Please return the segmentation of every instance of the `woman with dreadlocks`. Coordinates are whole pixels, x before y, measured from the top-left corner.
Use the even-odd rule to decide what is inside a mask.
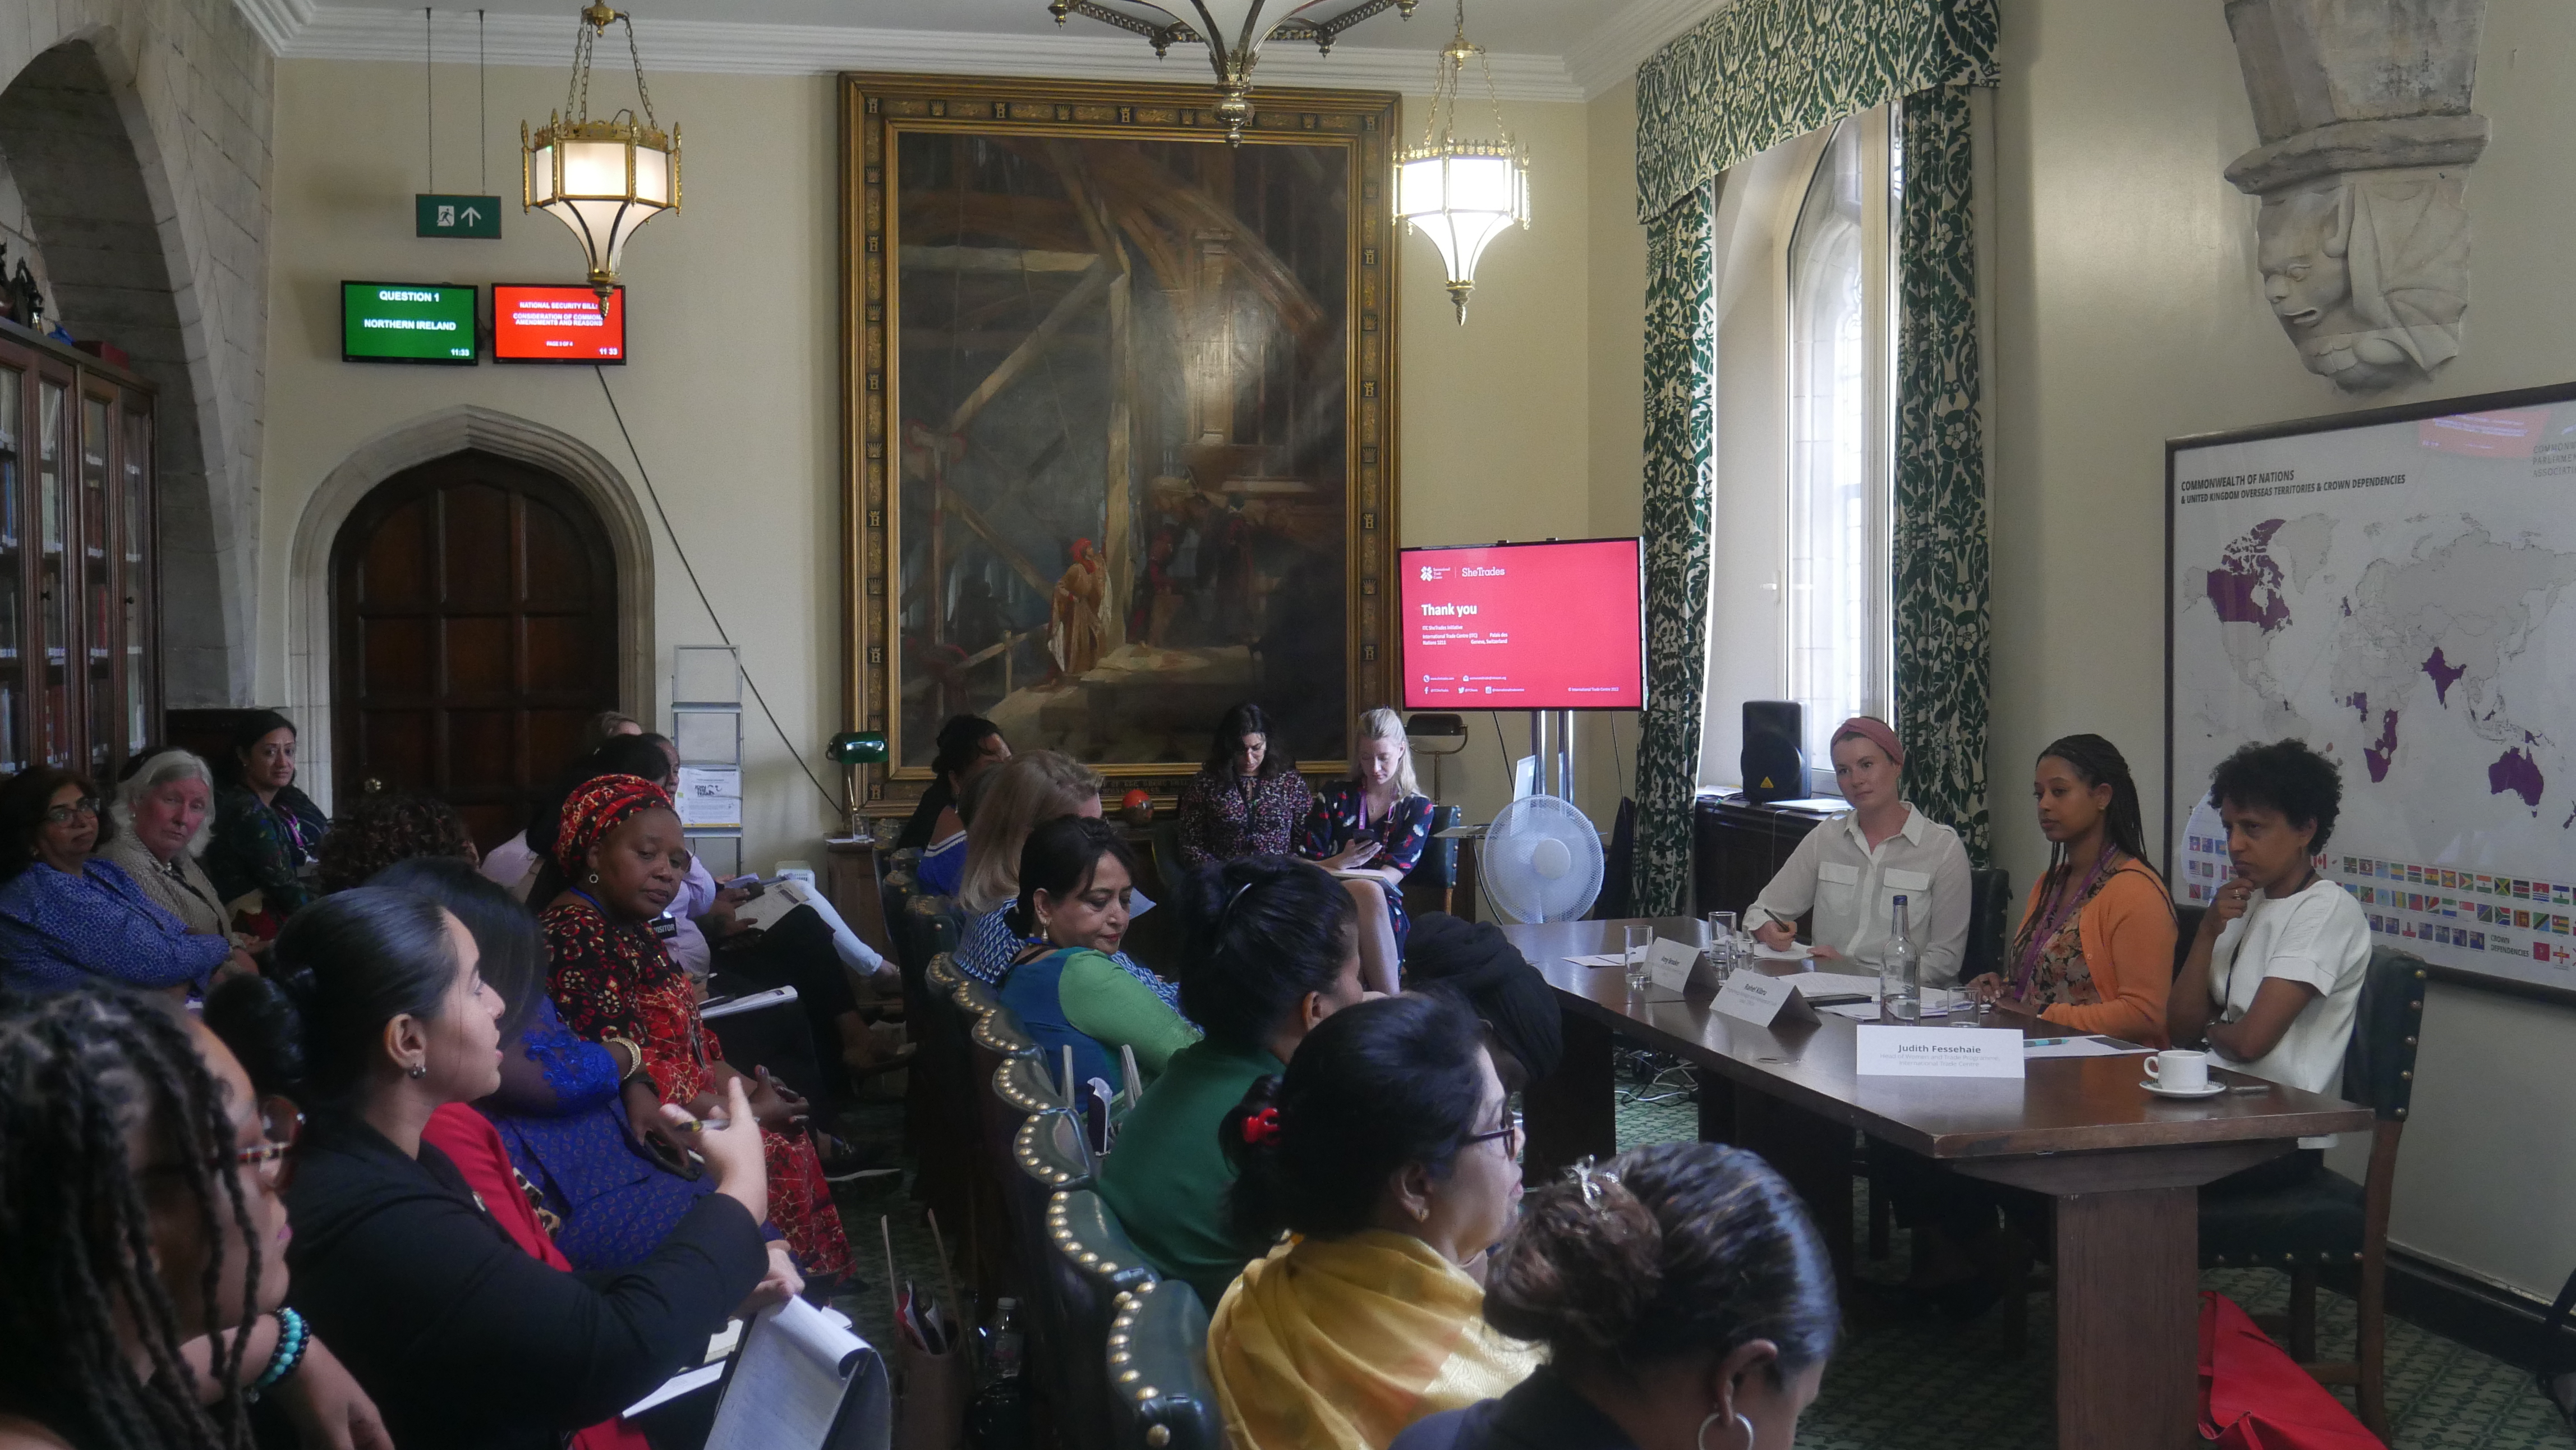
[[[263,1394],[288,1411],[305,1443],[365,1449],[388,1445],[373,1404],[291,1309],[285,1311],[287,1220],[280,1187],[296,1118],[283,1104],[260,1105],[241,1066],[204,1028],[158,1002],[101,988],[37,998],[0,998],[0,1448],[77,1446],[84,1450],[240,1450],[250,1444],[246,1400]]]
[[[502,1000],[482,982],[476,939],[454,915],[414,892],[371,885],[321,898],[292,916],[274,946],[277,978],[248,978],[217,990],[206,1014],[236,1036],[256,1080],[292,1089],[312,1112],[287,1197],[298,1229],[288,1252],[297,1304],[376,1398],[401,1450],[558,1450],[565,1434],[602,1422],[689,1364],[770,1269],[759,1225],[768,1210],[760,1141],[744,1094],[731,1094],[728,1125],[689,1123],[717,1190],[693,1204],[648,1257],[611,1277],[563,1273],[523,1250],[425,1130],[442,1107],[485,1099],[501,1086]]]

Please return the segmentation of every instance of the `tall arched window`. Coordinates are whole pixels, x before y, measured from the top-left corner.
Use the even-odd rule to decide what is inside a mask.
[[[1785,614],[1788,694],[1805,706],[1809,762],[1817,794],[1833,789],[1828,740],[1838,722],[1857,713],[1892,718],[1891,524],[1894,374],[1890,227],[1899,177],[1886,108],[1839,122],[1809,179],[1788,244],[1786,584]]]

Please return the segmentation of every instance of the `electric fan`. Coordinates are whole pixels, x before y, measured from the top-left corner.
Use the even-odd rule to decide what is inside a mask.
[[[1597,829],[1575,806],[1557,796],[1535,795],[1512,802],[1491,822],[1482,841],[1480,871],[1496,905],[1519,922],[1538,923],[1580,919],[1591,909],[1604,883],[1604,854]]]

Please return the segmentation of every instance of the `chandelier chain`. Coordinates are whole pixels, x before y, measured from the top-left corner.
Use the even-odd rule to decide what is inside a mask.
[[[640,50],[637,45],[630,17],[621,13],[619,17],[625,28],[630,50],[630,55],[646,125],[650,129],[659,130],[655,119],[643,70],[640,61]]]

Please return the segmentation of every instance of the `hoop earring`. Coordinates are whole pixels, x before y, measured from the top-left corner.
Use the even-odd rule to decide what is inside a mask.
[[[600,880],[600,874],[596,871],[592,871],[587,875],[585,884],[595,886],[599,884]]]
[[[1700,1426],[1694,1442],[1698,1450],[1709,1450],[1705,1440],[1707,1430],[1727,1415],[1728,1411],[1720,1410],[1709,1414]],[[1734,1424],[1742,1428],[1744,1439],[1744,1450],[1753,1450],[1757,1433],[1748,1418],[1739,1412],[1733,1415]]]

